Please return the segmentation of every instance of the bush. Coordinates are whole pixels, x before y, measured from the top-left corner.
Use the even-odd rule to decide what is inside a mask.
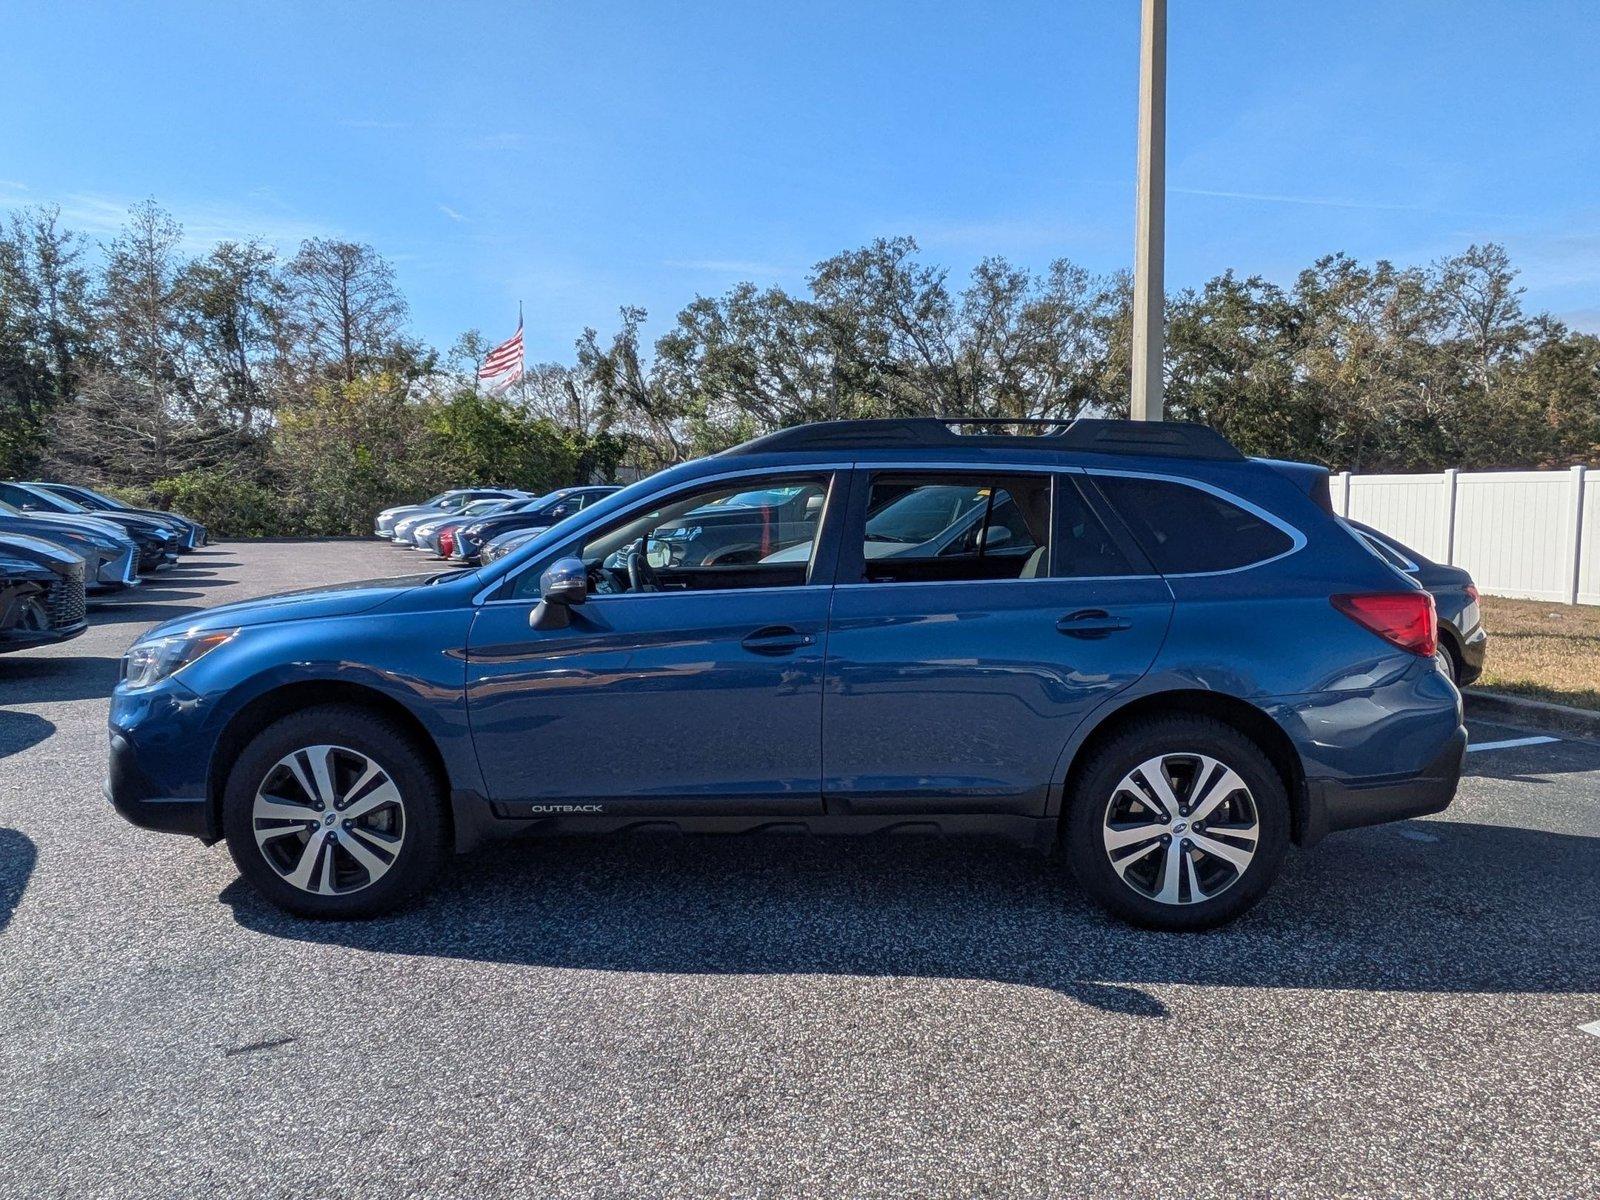
[[[280,496],[269,488],[224,469],[214,468],[187,472],[174,478],[157,481],[151,488],[156,506],[180,513],[204,524],[212,536],[223,537],[289,536],[302,532],[291,519]]]

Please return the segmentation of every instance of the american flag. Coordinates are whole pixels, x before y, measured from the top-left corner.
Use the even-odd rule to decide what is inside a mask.
[[[522,376],[524,364],[522,319],[519,312],[519,323],[513,336],[490,351],[486,356],[478,372],[479,381],[508,385]]]

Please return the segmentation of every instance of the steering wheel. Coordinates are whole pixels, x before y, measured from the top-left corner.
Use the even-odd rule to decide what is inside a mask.
[[[627,557],[627,568],[630,592],[655,592],[660,590],[659,579],[647,556],[647,538],[641,537],[630,547]]]

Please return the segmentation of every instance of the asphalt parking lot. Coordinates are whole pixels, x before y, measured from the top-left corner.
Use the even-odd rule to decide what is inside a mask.
[[[1335,836],[1291,862],[1270,899],[1234,926],[1198,937],[1132,931],[1091,908],[1056,866],[1010,846],[903,841],[836,845],[784,839],[619,840],[500,846],[456,861],[429,903],[402,916],[361,924],[311,924],[268,909],[238,883],[225,850],[128,827],[100,798],[106,702],[121,651],[150,622],[249,595],[418,569],[419,557],[376,543],[223,544],[189,557],[135,594],[93,606],[93,629],[76,641],[0,661],[0,1195],[353,1195],[706,1196],[1361,1195],[1593,1196],[1600,1192],[1600,1035],[1580,1028],[1600,1020],[1600,745],[1571,739],[1472,752],[1458,802],[1441,817]],[[1486,724],[1472,730],[1476,744],[1516,741],[1539,732]]]

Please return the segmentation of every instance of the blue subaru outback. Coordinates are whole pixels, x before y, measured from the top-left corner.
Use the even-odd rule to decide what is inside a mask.
[[[818,834],[872,834],[905,828],[1002,836],[1064,854],[1082,888],[1116,915],[1147,926],[1208,927],[1249,909],[1271,885],[1290,843],[1307,848],[1330,832],[1441,811],[1453,799],[1466,741],[1458,692],[1437,664],[1431,598],[1330,514],[1323,469],[1249,458],[1201,426],[1080,420],[1022,435],[930,419],[820,423],[786,430],[663,472],[605,498],[480,571],[360,583],[225,606],[156,627],[127,652],[110,710],[109,800],[134,824],[227,843],[241,873],[274,903],[304,916],[356,917],[388,910],[425,887],[445,855],[499,835],[593,834],[649,826],[728,833],[789,827]]]

